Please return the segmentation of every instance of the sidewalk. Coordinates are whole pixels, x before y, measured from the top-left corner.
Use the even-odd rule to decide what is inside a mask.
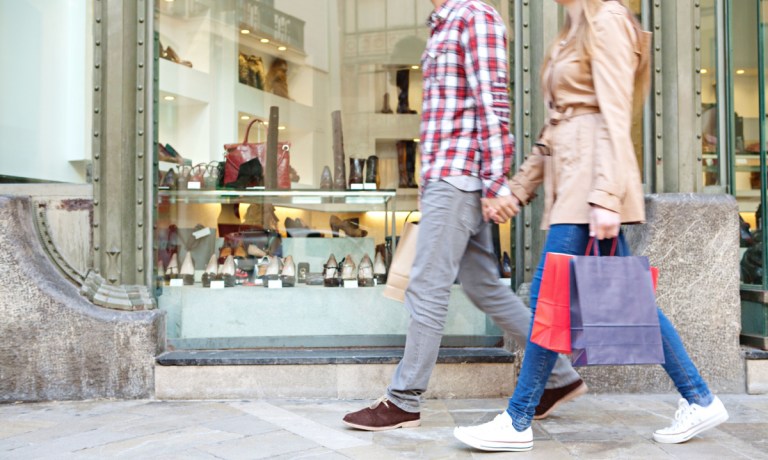
[[[468,400],[427,400],[422,409],[422,427],[374,433],[346,429],[340,418],[347,412],[361,408],[370,401],[310,400],[200,401],[115,401],[111,400],[12,404],[0,405],[0,459],[106,459],[115,458],[168,459],[254,459],[258,458],[367,459],[413,458],[418,459],[472,458],[515,459],[719,459],[768,459],[768,396],[720,395],[731,416],[728,422],[681,445],[658,445],[650,439],[653,430],[667,425],[676,408],[676,395],[624,395],[602,394],[585,396],[562,407],[549,419],[534,423],[534,450],[527,453],[484,453],[469,449],[453,438],[452,427],[489,421],[506,406],[506,399]]]

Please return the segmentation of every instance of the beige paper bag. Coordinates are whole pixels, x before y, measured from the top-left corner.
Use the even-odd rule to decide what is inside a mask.
[[[406,222],[405,224],[389,269],[386,285],[383,291],[383,296],[400,302],[404,302],[405,292],[408,286],[411,268],[415,257],[418,234],[418,222]]]

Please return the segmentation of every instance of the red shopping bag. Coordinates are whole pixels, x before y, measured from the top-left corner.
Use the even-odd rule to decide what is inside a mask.
[[[559,353],[571,353],[570,307],[570,261],[574,255],[555,253],[547,253],[539,293],[530,341],[543,347]]]

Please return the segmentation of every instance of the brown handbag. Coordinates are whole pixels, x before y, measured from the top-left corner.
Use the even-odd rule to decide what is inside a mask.
[[[254,118],[249,124],[246,130],[243,142],[236,144],[225,144],[224,147],[226,149],[225,158],[224,178],[223,182],[225,186],[229,184],[237,182],[241,184],[245,182],[242,178],[238,181],[241,166],[250,160],[257,159],[263,168],[266,164],[267,150],[267,142],[248,143],[250,129],[255,123],[259,123],[263,125],[263,121]],[[291,189],[290,142],[279,142],[277,145],[276,165],[277,175],[277,189]],[[251,181],[247,181],[249,185],[255,185]]]

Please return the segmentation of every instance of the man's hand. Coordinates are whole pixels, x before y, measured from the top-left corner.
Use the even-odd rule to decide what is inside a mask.
[[[621,223],[620,214],[610,210],[596,205],[592,205],[590,210],[589,231],[591,237],[595,237],[599,240],[618,237]]]
[[[520,209],[520,204],[517,198],[513,195],[490,198],[485,198],[481,199],[483,217],[486,222],[492,220],[498,224],[503,224],[518,213]]]

